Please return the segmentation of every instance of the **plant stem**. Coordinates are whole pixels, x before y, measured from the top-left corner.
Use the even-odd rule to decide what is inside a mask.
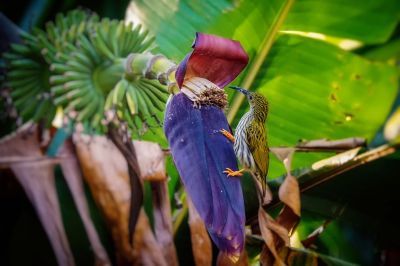
[[[186,194],[184,191],[181,197],[181,200],[183,204],[183,205],[178,214],[174,220],[173,225],[173,237],[175,237],[178,230],[180,226],[188,212],[188,204],[186,198]]]
[[[271,29],[266,34],[261,45],[261,49],[257,57],[253,61],[247,74],[241,84],[241,87],[248,89],[250,89],[253,83],[258,72],[271,48],[273,43],[280,28],[286,18],[288,13],[294,2],[294,0],[287,0],[283,5],[276,19],[273,23]],[[228,122],[230,123],[232,122],[242,103],[245,98],[243,94],[238,93],[235,97],[232,105],[227,116]]]

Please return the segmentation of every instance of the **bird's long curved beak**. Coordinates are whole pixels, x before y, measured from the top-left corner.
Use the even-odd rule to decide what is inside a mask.
[[[250,92],[242,88],[235,86],[230,86],[229,88],[235,89],[235,90],[239,91],[245,95],[248,95],[249,93]]]

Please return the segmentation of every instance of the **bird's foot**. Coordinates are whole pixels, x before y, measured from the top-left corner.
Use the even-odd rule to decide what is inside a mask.
[[[236,176],[243,176],[243,173],[241,173],[245,170],[243,169],[235,171],[229,168],[227,168],[222,172],[225,173],[226,173],[228,177],[233,176],[231,177]]]
[[[234,143],[235,141],[235,137],[228,131],[224,129],[219,130],[220,133],[224,135],[227,139]]]

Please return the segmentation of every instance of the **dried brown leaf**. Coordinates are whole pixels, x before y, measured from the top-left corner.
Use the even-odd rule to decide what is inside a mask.
[[[78,158],[85,179],[88,184],[94,199],[102,212],[109,227],[113,238],[116,251],[117,265],[131,264],[134,259],[133,249],[129,242],[129,234],[128,225],[130,202],[131,193],[129,183],[127,164],[124,158],[111,141],[104,137],[98,136],[91,137],[84,135],[74,134],[73,138],[75,145]]]
[[[92,220],[91,221],[90,214],[85,195],[83,181],[81,172],[79,164],[76,157],[73,145],[71,140],[69,138],[64,144],[59,151],[59,155],[64,158],[61,162],[61,168],[65,179],[71,192],[74,201],[88,236],[88,238],[94,253],[96,262],[94,263],[97,265],[112,265],[109,259],[106,251],[101,242]]]
[[[158,242],[155,238],[148,220],[147,216],[142,208],[139,214],[139,218],[137,224],[134,237],[135,256],[135,260],[133,265],[154,266],[165,266],[170,265],[170,262],[166,260],[164,256],[162,256],[163,252],[162,248]]]
[[[294,153],[296,149],[288,148],[281,148],[278,153],[279,157],[278,157],[283,163],[286,169],[287,175],[283,183],[280,187],[278,192],[279,198],[285,205],[281,211],[276,221],[282,226],[290,233],[291,233],[298,224],[301,215],[300,192],[299,185],[297,179],[291,175],[291,166]]]
[[[173,239],[172,224],[171,210],[167,182],[165,181],[161,181],[157,182],[151,182],[152,192],[153,205],[154,225],[154,229],[157,241],[161,247],[163,255],[165,259],[171,266],[178,265],[178,261],[175,247]]]
[[[280,266],[285,264],[279,256],[278,251],[276,247],[276,236],[278,237],[287,245],[289,244],[289,240],[288,231],[283,227],[273,220],[273,218],[268,215],[263,208],[260,207],[258,213],[258,218],[260,230],[263,238],[268,249],[263,248],[263,250],[260,259],[262,265],[271,265],[270,262],[272,261],[269,255],[269,251],[275,260],[275,263]]]
[[[272,147],[268,149],[279,159],[279,160],[283,162],[283,161],[291,156],[295,152],[295,148],[291,147]]]
[[[298,148],[321,149],[322,150],[345,150],[352,149],[356,147],[366,146],[366,138],[352,137],[348,138],[336,140],[321,139],[301,142],[295,147]]]
[[[247,266],[249,265],[248,260],[248,256],[246,250],[244,249],[241,255],[236,262],[232,261],[232,259],[224,253],[223,252],[219,252],[217,259],[216,265],[219,266]]]
[[[29,162],[11,163],[10,167],[33,205],[48,237],[51,245],[55,253],[58,265],[75,265],[74,260],[67,238],[62,221],[60,208],[54,182],[54,163],[47,160],[40,160],[35,162]],[[0,140],[0,156],[4,158],[11,157],[41,157],[46,158],[41,151],[37,126],[33,124],[26,124],[16,132]]]
[[[134,145],[137,155],[138,163],[140,170],[142,180],[153,181],[159,181],[166,180],[166,171],[165,164],[164,153],[159,145],[160,144],[144,141],[134,141]]]
[[[100,208],[106,220],[110,227],[117,253],[117,260],[119,265],[132,263],[136,264],[140,262],[143,256],[142,251],[148,241],[155,243],[154,248],[161,251],[157,253],[158,257],[162,253],[159,245],[158,241],[153,241],[154,236],[151,230],[147,232],[142,232],[139,230],[146,230],[151,227],[142,225],[148,222],[146,217],[144,222],[140,225],[142,229],[139,229],[139,219],[135,231],[133,248],[129,241],[130,237],[128,222],[130,214],[130,203],[131,193],[127,161],[120,151],[110,139],[100,136],[91,136],[75,134],[74,141],[79,161],[86,180],[97,204]],[[156,156],[154,162],[146,162],[147,166],[156,167],[154,171],[150,171],[151,175],[161,176],[160,158]],[[138,155],[138,163],[140,164],[146,160],[152,159],[151,157],[141,156],[141,152],[146,149],[145,142],[140,144],[141,148],[136,151]],[[154,263],[162,263],[157,265],[162,265],[163,259],[155,259]],[[153,143],[147,142],[152,149],[155,150]],[[144,250],[145,253],[152,254],[150,250]],[[165,180],[165,167],[162,175]],[[142,240],[136,235],[143,236],[144,240]],[[141,172],[146,173],[147,170]],[[158,150],[162,153],[161,149]]]
[[[212,248],[211,241],[208,234],[204,224],[193,204],[187,195],[188,208],[189,212],[189,224],[191,235],[192,247],[193,255],[196,266],[205,266],[212,265]]]
[[[359,147],[352,149],[338,154],[334,156],[319,161],[313,164],[312,167],[313,170],[318,170],[324,167],[333,167],[342,165],[356,157],[356,156],[361,148],[362,147]]]
[[[300,191],[298,182],[296,178],[289,174],[285,179],[279,189],[279,197],[282,202],[289,207],[290,207],[295,214],[300,217],[301,208],[300,205]]]

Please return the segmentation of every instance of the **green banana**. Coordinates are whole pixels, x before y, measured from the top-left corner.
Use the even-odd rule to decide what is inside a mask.
[[[148,83],[146,79],[142,79],[142,80],[141,84],[148,90],[152,92],[158,99],[160,101],[165,103],[167,100],[169,96],[169,94],[164,88],[161,90],[160,91],[160,87],[157,87],[152,84],[154,83]]]
[[[96,128],[99,124],[104,116],[104,98],[102,96],[98,96],[99,100],[98,107],[95,114],[94,114],[91,122],[91,126],[94,128]]]
[[[50,66],[50,71],[59,73],[63,73],[69,70],[70,70],[70,66],[66,65],[67,64],[57,63],[52,63]]]
[[[83,51],[91,58],[92,62],[97,63],[99,59],[99,55],[96,52],[93,46],[90,42],[86,37],[87,36],[81,36],[78,40],[78,45],[80,45]]]
[[[65,19],[63,15],[60,13],[58,14],[57,14],[55,19],[57,27],[62,31],[60,32],[63,32],[67,30],[68,29],[68,25],[66,25]]]
[[[70,70],[73,70],[79,72],[92,73],[93,69],[93,66],[92,66],[89,68],[73,60],[68,60],[66,64],[70,67]]]
[[[143,86],[143,84],[138,84],[138,88],[146,95],[148,100],[150,101],[150,105],[149,106],[155,107],[157,110],[162,111],[166,108],[165,107],[164,103],[159,100],[147,87]]]
[[[91,39],[94,45],[98,51],[108,58],[111,59],[114,57],[111,51],[107,48],[106,44],[102,41],[100,36],[97,33],[97,35],[92,37]]]
[[[142,52],[143,52],[149,49],[152,44],[154,43],[155,39],[155,37],[153,36],[149,37],[148,37],[141,42],[140,47],[138,50]],[[145,37],[150,32],[146,31],[145,34],[146,34]]]
[[[91,92],[87,93],[81,97],[75,99],[68,104],[65,110],[66,112],[67,113],[73,110],[79,111],[81,110],[92,101],[94,96],[93,93],[89,93]]]
[[[99,104],[98,99],[98,97],[95,97],[92,102],[85,107],[82,111],[80,111],[77,117],[77,120],[80,121],[86,120],[92,117],[92,115],[96,112],[96,108],[97,110]]]
[[[79,52],[75,52],[72,54],[72,58],[75,60],[88,68],[91,68],[93,66],[93,62],[91,61],[90,57],[88,57],[85,53]]]
[[[147,49],[149,45],[148,42],[145,42],[146,37],[148,36],[149,32],[150,31],[146,30],[139,35],[137,40],[138,46],[136,47],[139,52],[143,52]]]
[[[59,32],[57,28],[56,27],[53,22],[48,22],[46,25],[46,30],[48,37],[53,43],[58,39],[59,39]]]
[[[13,104],[18,110],[22,108],[24,104],[29,103],[32,101],[40,90],[39,88],[35,87],[33,89],[21,97],[17,98],[18,99],[13,100]]]
[[[135,90],[138,96],[138,108],[139,114],[141,113],[143,118],[148,117],[150,117],[152,114],[150,107],[147,102],[147,97],[144,92],[142,92],[139,88],[135,86]]]
[[[110,91],[106,98],[105,104],[104,107],[105,110],[111,110],[113,107],[113,100],[115,91],[114,89]]]
[[[129,83],[124,79],[123,79],[119,81],[115,87],[116,91],[114,94],[113,100],[113,104],[116,105],[122,105],[122,101],[126,93],[127,88],[129,85]]]
[[[25,58],[19,54],[11,52],[8,52],[3,54],[3,58],[9,61],[18,60],[23,59],[21,58]]]
[[[60,96],[66,93],[75,89],[80,89],[85,87],[90,86],[90,81],[86,80],[72,80],[74,81],[69,81],[60,85],[55,86],[51,87],[51,91],[54,96]]]
[[[10,94],[13,99],[16,99],[21,97],[26,94],[35,89],[35,87],[39,86],[40,85],[36,82],[32,82],[25,85],[24,86],[12,87],[14,89],[12,89]]]
[[[21,58],[21,59],[11,61],[10,64],[11,67],[20,67],[26,69],[36,69],[40,67],[40,64],[34,61],[35,60]]]
[[[91,79],[91,75],[88,73],[81,73],[74,71],[69,70],[64,73],[64,76],[68,77],[72,80],[89,80]]]
[[[8,85],[14,89],[15,87],[18,91],[20,88],[20,87],[24,87],[31,84],[36,83],[38,83],[38,81],[36,77],[34,76],[32,76],[24,79],[20,79],[16,80],[17,79],[11,79],[7,80]]]
[[[45,115],[46,111],[48,111],[48,110],[51,106],[52,105],[50,100],[48,99],[46,100],[42,100],[39,105],[40,106],[36,107],[36,111],[32,118],[33,121],[36,122]]]
[[[128,88],[127,86],[127,91],[125,96],[127,101],[128,107],[130,111],[131,114],[133,115],[138,113],[138,96],[137,96],[134,88],[129,84]]]
[[[71,101],[77,98],[83,97],[87,91],[83,89],[77,89],[70,91],[67,93],[53,99],[54,104],[63,106],[70,102]]]
[[[118,41],[117,36],[116,36],[118,24],[118,21],[114,20],[112,21],[111,21],[109,30],[108,31],[107,38],[106,40],[111,43],[110,44],[111,50],[115,56],[117,56],[119,55],[119,51],[118,46],[119,48]],[[122,23],[124,22],[119,22]]]
[[[135,51],[136,52],[141,52],[137,49],[139,46],[139,37],[141,34],[140,32],[142,27],[141,27],[140,23],[133,28],[131,32],[127,32],[130,36],[127,43],[127,49],[131,49]]]
[[[19,31],[19,35],[25,40],[32,42],[36,42],[36,40],[35,36],[32,35],[27,32],[23,31]]]
[[[32,53],[31,49],[24,45],[20,44],[11,44],[10,47],[11,47],[11,51],[14,51],[19,54],[24,55],[28,55]]]
[[[37,76],[38,72],[37,70],[31,70],[17,69],[13,69],[7,73],[7,78],[12,79],[17,79],[15,80],[21,79],[21,80],[26,78],[29,77],[33,76]]]
[[[18,112],[18,115],[25,121],[32,117],[34,114],[35,109],[36,111],[37,105],[35,102],[29,101],[27,104],[23,105],[20,112]]]
[[[134,123],[132,119],[132,114],[127,110],[129,109],[124,109],[123,114],[123,118],[127,123],[129,128],[134,128]]]
[[[58,85],[63,84],[69,81],[70,81],[72,80],[68,77],[64,75],[52,75],[49,80],[50,80],[50,84],[54,85]]]

